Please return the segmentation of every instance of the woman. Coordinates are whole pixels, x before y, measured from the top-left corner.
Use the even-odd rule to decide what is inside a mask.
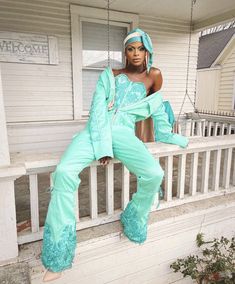
[[[89,119],[84,130],[75,135],[71,143],[66,150],[52,175],[53,179],[53,187],[44,229],[42,253],[42,262],[47,269],[44,279],[45,282],[59,278],[63,270],[71,267],[76,245],[76,223],[74,211],[75,203],[75,195],[80,184],[79,173],[93,161],[98,160],[104,167],[114,157],[121,161],[137,178],[137,192],[133,194],[132,198],[121,215],[120,219],[124,229],[124,233],[131,242],[142,243],[147,239],[147,223],[150,210],[160,186],[164,174],[158,161],[154,159],[143,142],[135,136],[135,123],[151,116],[153,123],[155,140],[178,145],[185,148],[189,142],[187,138],[173,133],[164,109],[161,95],[157,91],[161,88],[162,78],[160,70],[156,68],[151,68],[153,53],[151,40],[147,33],[138,28],[128,33],[124,41],[126,64],[125,68],[120,70],[112,70],[108,67],[103,71],[98,80],[92,102]]]

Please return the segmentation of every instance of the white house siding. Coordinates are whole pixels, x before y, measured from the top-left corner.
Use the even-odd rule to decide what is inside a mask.
[[[221,70],[221,75],[219,92],[218,109],[218,110],[227,111],[231,111],[232,109],[233,94],[235,69],[235,48],[232,53],[227,57],[221,65],[222,65]]]
[[[183,99],[185,94],[188,47],[189,39],[189,24],[182,21],[176,21],[169,19],[159,19],[155,17],[145,16],[141,16],[139,24],[141,28],[148,32],[152,40],[154,48],[154,66],[160,68],[163,76],[163,83],[162,92],[164,99],[169,100],[172,105],[176,115],[179,113]],[[190,58],[188,84],[188,93],[194,102],[194,96],[196,76],[196,71],[198,52],[198,44],[199,34],[197,33],[193,33],[191,41],[191,54]],[[182,114],[194,110],[188,98],[186,98],[183,109]]]
[[[10,153],[23,152],[32,153],[59,152],[63,152],[66,147],[71,140],[74,134],[84,128],[85,124],[85,121],[81,122],[66,121],[62,122],[49,122],[45,123],[29,124],[23,123],[18,125],[14,124],[8,125],[8,137],[10,149]]]
[[[218,97],[219,93],[220,77],[221,68],[219,67],[212,67],[214,68],[209,68],[201,69],[197,71],[197,87],[196,106],[199,110],[216,111],[218,110]]]
[[[68,120],[73,118],[72,98],[71,61],[70,26],[69,5],[60,1],[0,1],[0,29],[3,31],[10,31],[23,32],[55,36],[58,40],[59,58],[59,64],[54,66],[52,65],[5,63],[1,62],[3,85],[3,89],[6,111],[6,116],[7,122],[21,122],[57,120]]]
[[[85,125],[73,121],[73,104],[70,24],[69,0],[60,1],[56,0],[29,1],[25,0],[19,1],[6,1],[0,0],[0,31],[7,31],[22,32],[51,35],[58,37],[59,59],[59,66],[47,65],[8,63],[1,62],[4,98],[8,128],[10,152],[34,152],[36,148],[38,152],[54,151],[55,144],[60,151],[65,148],[74,132],[80,129]],[[185,93],[187,60],[188,43],[189,35],[188,23],[169,19],[165,20],[154,17],[140,15],[139,26],[151,35],[153,41],[155,56],[153,65],[161,69],[164,81],[162,92],[164,99],[170,99],[176,114],[178,113]],[[198,35],[194,34],[192,40],[188,91],[193,101],[195,85],[198,42]],[[187,98],[182,112],[191,111],[192,107]],[[66,127],[65,121],[70,122],[70,133],[64,135]],[[42,126],[42,122],[48,123],[48,127]],[[80,3],[75,0],[73,4]],[[51,124],[55,120],[55,125]]]

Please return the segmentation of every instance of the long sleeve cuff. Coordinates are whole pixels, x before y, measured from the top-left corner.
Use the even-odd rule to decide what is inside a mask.
[[[98,160],[103,157],[108,156],[113,158],[114,157],[113,152],[112,146],[112,142],[101,140],[99,141],[97,141],[93,142],[94,153],[95,155],[96,160]]]
[[[189,142],[189,139],[187,137],[177,134],[173,134],[173,133],[167,136],[163,137],[162,137],[159,139],[155,139],[161,142],[172,144],[175,144],[183,148],[186,148]]]

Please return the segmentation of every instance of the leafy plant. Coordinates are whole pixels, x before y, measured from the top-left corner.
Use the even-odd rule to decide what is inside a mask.
[[[230,240],[222,236],[220,239],[216,238],[212,240],[208,241],[204,241],[204,234],[198,233],[196,238],[196,242],[197,246],[202,250],[198,255],[190,255],[185,258],[179,258],[169,266],[176,272],[180,271],[184,277],[189,276],[193,279],[199,284],[208,283],[212,284],[216,283],[225,284],[235,284],[235,239],[234,237]]]

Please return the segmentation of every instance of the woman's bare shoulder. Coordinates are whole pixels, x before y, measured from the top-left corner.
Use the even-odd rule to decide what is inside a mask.
[[[160,90],[162,86],[163,80],[162,76],[161,71],[160,69],[155,67],[151,67],[149,74],[150,77],[152,81],[153,87],[152,85],[152,89],[154,92]]]
[[[161,70],[160,69],[155,67],[151,67],[149,73],[149,74],[152,78],[156,78],[157,76],[161,75]]]

